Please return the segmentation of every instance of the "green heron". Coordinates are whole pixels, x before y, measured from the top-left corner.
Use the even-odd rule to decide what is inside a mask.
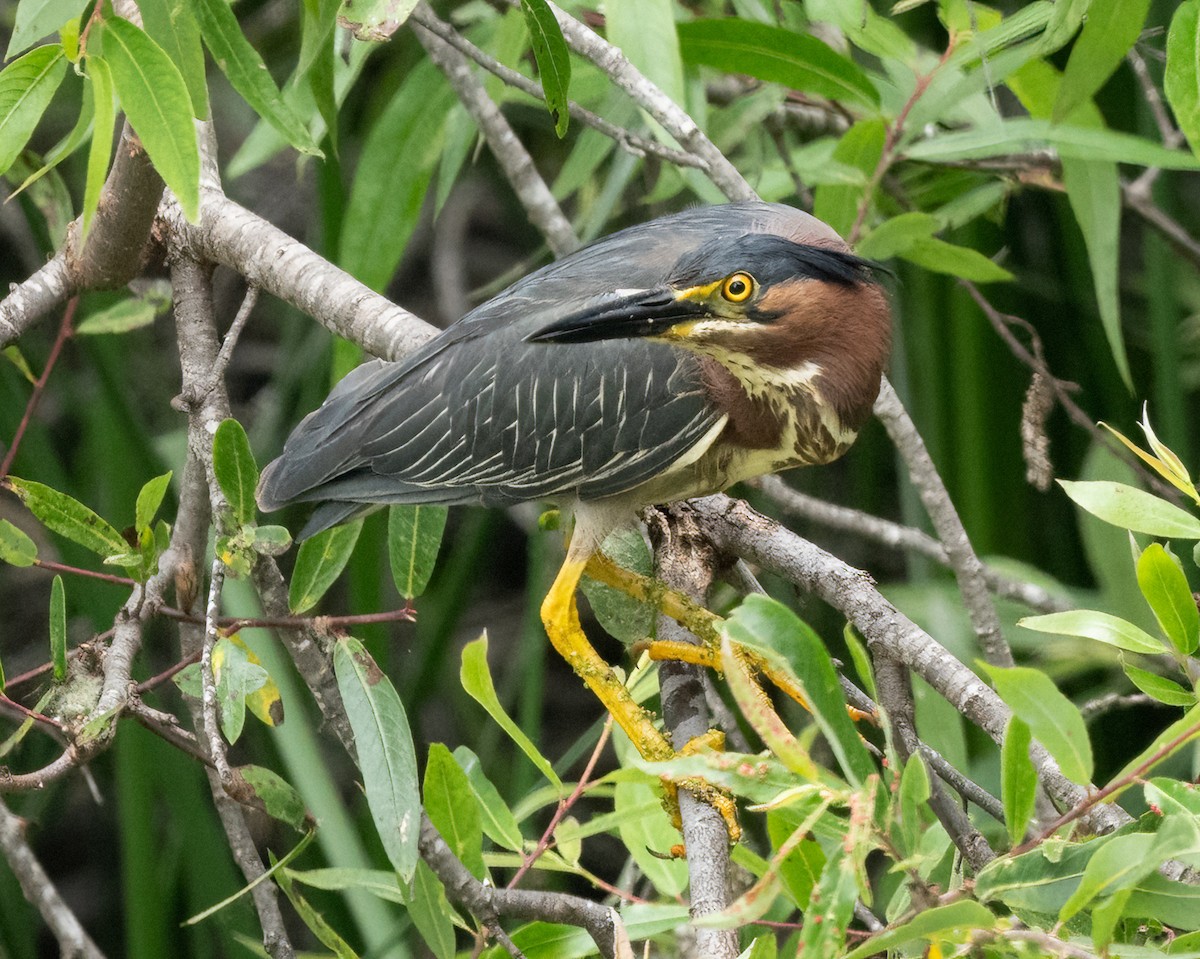
[[[257,500],[267,512],[294,501],[320,502],[299,537],[309,536],[381,504],[480,504],[497,507],[525,501],[555,501],[575,516],[567,556],[541,608],[549,638],[649,760],[673,756],[670,744],[587,640],[580,626],[574,593],[586,566],[607,535],[643,507],[716,492],[742,480],[796,466],[826,463],[845,453],[871,412],[890,348],[890,311],[870,264],[855,256],[831,228],[808,214],[781,205],[749,202],[688,210],[615,233],[520,280],[399,362],[369,361],[341,380],[321,407],[298,424],[278,458],[263,470]]]

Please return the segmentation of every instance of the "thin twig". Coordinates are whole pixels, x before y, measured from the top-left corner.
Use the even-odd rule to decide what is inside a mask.
[[[410,18],[430,31],[510,86],[540,101],[545,102],[545,94],[540,84],[503,64],[469,41],[450,25],[436,17],[425,5],[419,5]],[[653,156],[677,166],[707,169],[704,161],[692,154],[677,150],[641,136],[625,128],[613,123],[572,101],[568,101],[568,112],[572,118],[594,129],[613,140],[624,150],[635,156]]]
[[[212,658],[217,639],[218,627],[216,621],[219,609],[221,589],[224,581],[225,566],[219,557],[215,557],[212,564],[201,659],[203,723],[209,753],[222,784],[227,788],[232,784],[233,779],[220,730],[218,711],[216,683]]]
[[[37,379],[13,438],[3,459],[0,463],[0,479],[8,476],[21,442],[44,391],[49,377],[57,361],[65,342],[73,335],[73,320],[79,301],[77,296],[71,298],[65,307],[56,337],[41,374]]]
[[[258,300],[259,288],[251,283],[247,288],[243,301],[222,342],[220,350],[215,360],[209,383],[210,391],[222,379],[230,361],[237,342]]]

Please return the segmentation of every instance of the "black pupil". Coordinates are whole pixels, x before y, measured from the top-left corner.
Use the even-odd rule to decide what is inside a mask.
[[[728,289],[729,295],[736,297],[742,296],[746,291],[747,288],[744,280],[740,279],[734,279],[729,282]]]

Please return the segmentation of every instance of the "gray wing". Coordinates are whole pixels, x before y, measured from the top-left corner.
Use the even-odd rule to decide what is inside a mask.
[[[636,341],[617,341],[581,346],[525,343],[514,331],[490,331],[488,335],[455,340],[450,350],[442,337],[406,363],[367,363],[341,382],[322,407],[297,426],[280,457],[264,470],[258,499],[265,510],[292,500],[331,500],[342,504],[475,502],[490,505],[567,497],[595,498],[630,490],[668,467],[701,440],[721,417],[706,399],[696,360],[690,354],[665,345]],[[358,510],[346,505],[338,515],[342,518]]]

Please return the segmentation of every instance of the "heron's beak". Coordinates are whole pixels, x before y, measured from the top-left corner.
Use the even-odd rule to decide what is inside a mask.
[[[704,314],[704,305],[686,296],[691,290],[680,292],[668,287],[660,287],[648,290],[622,291],[605,296],[586,309],[572,314],[545,327],[526,337],[526,342],[557,343],[581,343],[612,339],[657,336],[665,334],[676,323],[695,320]]]

